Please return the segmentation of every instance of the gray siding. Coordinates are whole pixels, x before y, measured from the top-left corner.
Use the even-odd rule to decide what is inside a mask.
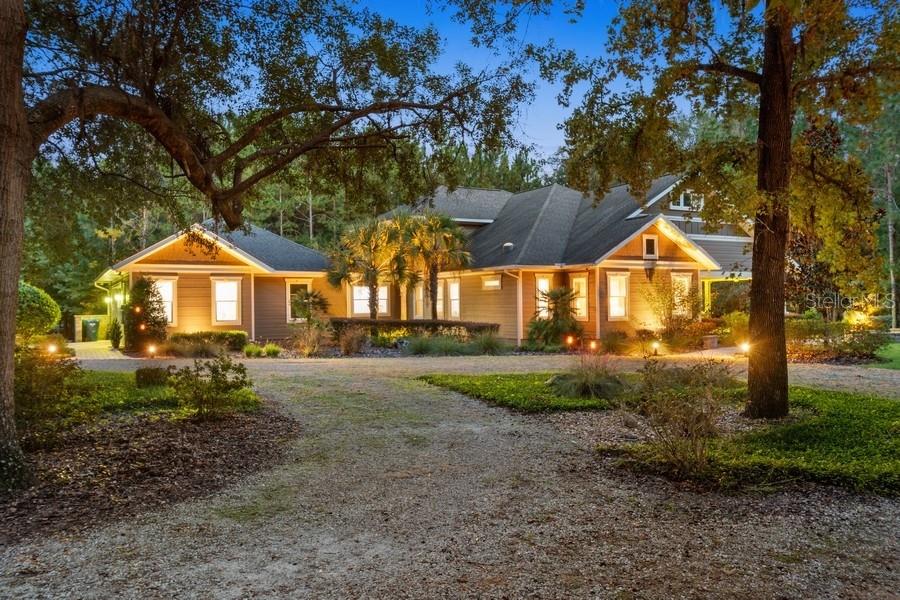
[[[752,247],[750,243],[746,243],[734,241],[704,240],[693,240],[711,255],[721,266],[722,271],[726,273],[737,271],[750,271],[752,263],[751,251]]]

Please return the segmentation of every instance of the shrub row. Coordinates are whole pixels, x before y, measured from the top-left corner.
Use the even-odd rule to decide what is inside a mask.
[[[230,330],[226,331],[203,331],[188,333],[174,333],[169,336],[169,342],[176,344],[200,344],[218,346],[223,347],[232,351],[241,351],[248,342],[249,338],[247,332],[238,330]]]
[[[444,336],[451,337],[461,340],[466,340],[482,334],[496,334],[499,330],[499,324],[493,323],[470,322],[447,320],[419,320],[407,321],[394,319],[331,318],[330,322],[335,340],[339,342],[345,330],[356,327],[367,328],[373,336],[383,335],[388,336],[398,329],[405,329],[410,337]]]

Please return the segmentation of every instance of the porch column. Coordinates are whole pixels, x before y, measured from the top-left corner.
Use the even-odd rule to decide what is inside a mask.
[[[400,286],[400,320],[408,320],[408,303],[407,286],[404,284]]]

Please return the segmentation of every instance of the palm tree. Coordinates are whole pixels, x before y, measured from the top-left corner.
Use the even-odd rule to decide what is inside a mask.
[[[410,261],[418,270],[424,273],[425,286],[430,301],[432,319],[437,320],[438,274],[444,270],[467,266],[470,262],[470,255],[466,248],[467,238],[458,225],[447,216],[429,211],[419,216],[402,218],[398,222],[399,226],[407,231],[407,243]]]
[[[351,227],[342,234],[338,248],[331,255],[332,266],[328,273],[328,280],[333,285],[338,286],[342,283],[361,283],[369,289],[368,307],[371,319],[376,319],[378,312],[378,290],[380,285],[386,282],[395,283],[406,283],[411,276],[403,250],[404,230],[396,221],[367,221]]]

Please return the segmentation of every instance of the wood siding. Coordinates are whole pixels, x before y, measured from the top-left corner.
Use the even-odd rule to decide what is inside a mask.
[[[254,279],[256,320],[256,339],[261,341],[270,340],[282,340],[291,336],[292,324],[288,323],[286,281],[292,279],[310,279],[300,277],[261,276],[256,275]],[[345,316],[347,304],[345,286],[338,288],[331,286],[323,276],[311,279],[312,290],[320,292],[329,303],[328,316],[339,317]]]
[[[656,329],[660,327],[659,321],[653,310],[650,300],[654,284],[660,278],[670,278],[672,272],[681,273],[692,273],[692,285],[696,290],[699,280],[699,274],[695,265],[694,268],[676,269],[663,269],[659,268],[650,270],[641,268],[600,268],[598,299],[601,336],[604,331],[618,330],[631,334],[637,329]],[[607,273],[623,273],[629,273],[627,320],[619,321],[610,321],[608,314],[609,303],[607,298],[608,290]]]
[[[609,257],[610,260],[643,260],[643,235],[658,235],[659,253],[658,260],[683,261],[695,261],[664,233],[663,233],[654,225],[631,240]]]
[[[500,273],[486,273],[470,274],[459,277],[460,285],[460,320],[493,323],[501,325],[497,336],[515,343],[517,335],[516,317],[517,313],[517,279],[507,274],[501,274],[501,290],[486,290],[482,288],[482,275],[495,275]],[[445,303],[449,300],[448,290],[445,286],[444,295]],[[445,315],[449,316],[449,304],[446,309]],[[442,284],[446,286],[446,280],[442,278]]]
[[[188,245],[182,238],[170,244],[137,260],[135,264],[202,264],[235,265],[246,266],[245,262],[240,260],[227,252],[218,248],[214,253],[208,253],[204,247],[196,244],[192,246]]]

